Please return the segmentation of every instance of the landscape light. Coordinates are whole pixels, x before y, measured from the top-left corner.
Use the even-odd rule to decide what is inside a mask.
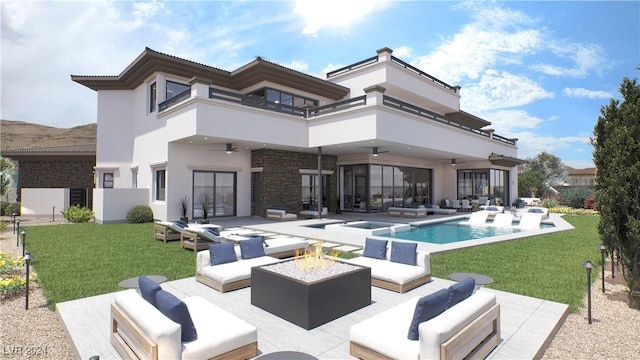
[[[588,300],[588,323],[592,325],[592,316],[591,295],[591,270],[595,267],[589,259],[582,264],[582,267],[586,269],[587,275]]]

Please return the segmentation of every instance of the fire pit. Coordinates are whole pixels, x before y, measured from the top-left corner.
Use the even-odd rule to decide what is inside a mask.
[[[251,281],[251,304],[256,306],[303,328],[309,330],[345,315],[363,307],[370,305],[371,301],[371,269],[323,257],[320,245],[315,251],[293,259],[279,263],[252,268]]]

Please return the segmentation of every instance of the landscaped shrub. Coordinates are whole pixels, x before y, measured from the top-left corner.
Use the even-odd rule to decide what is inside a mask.
[[[573,215],[599,215],[599,212],[595,210],[588,209],[584,209],[580,208],[578,209],[567,207],[556,207],[554,208],[549,208],[549,212],[554,213]]]
[[[127,221],[130,223],[144,223],[153,222],[153,212],[151,208],[147,205],[137,205],[132,208],[127,214]]]
[[[0,211],[2,216],[10,216],[14,213],[20,215],[21,205],[20,207],[20,202],[12,202],[2,201],[0,204]]]
[[[94,215],[92,210],[85,207],[82,207],[78,205],[74,205],[61,212],[66,220],[77,223],[84,223],[88,222],[94,218]]]
[[[593,188],[581,187],[574,187],[572,188],[564,189],[560,191],[561,195],[561,203],[565,205],[569,206],[573,208],[584,208],[584,203],[587,197],[594,194]]]
[[[591,194],[593,195],[590,195],[585,199],[584,206],[585,209],[593,209],[593,210],[597,209],[597,203],[595,194]]]
[[[7,253],[0,251],[0,298],[5,299],[14,297],[24,291],[26,282],[26,275],[23,273],[24,269],[24,260],[19,257],[14,257]],[[30,285],[35,283],[37,276],[35,273],[31,273],[29,277],[32,282]]]
[[[558,206],[558,201],[554,198],[547,198],[542,201],[542,207],[547,208],[554,208]]]

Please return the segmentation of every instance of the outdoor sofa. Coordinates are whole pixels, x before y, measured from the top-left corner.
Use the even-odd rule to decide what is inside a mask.
[[[213,244],[209,244],[209,249],[197,252],[196,263],[196,272],[195,277],[197,281],[213,288],[220,292],[225,292],[251,286],[251,268],[255,266],[260,266],[272,264],[281,261],[280,259],[266,255],[262,238],[257,237],[255,238],[241,241],[239,246],[234,246],[234,242],[224,242]]]
[[[454,209],[448,208],[442,208],[438,205],[434,204],[430,205],[425,206],[429,211],[433,211],[435,213],[433,214],[446,215],[454,215],[458,212]]]
[[[397,292],[403,293],[422,285],[431,281],[430,256],[427,251],[417,250],[417,244],[413,242],[404,242],[392,241],[390,246],[387,246],[388,241],[366,238],[364,250],[355,251],[363,256],[344,260],[344,261],[371,268],[372,285],[378,287]]]
[[[197,296],[180,299],[165,291],[150,280],[157,288],[143,284],[141,279],[140,293],[133,289],[115,293],[115,301],[111,305],[111,342],[123,359],[249,359],[257,356],[257,329],[253,326],[201,297]]]
[[[500,305],[496,303],[496,294],[480,290],[473,292],[475,281],[470,278],[424,297],[415,297],[350,327],[350,356],[361,359],[483,359],[500,343]]]
[[[303,210],[299,212],[299,215],[306,218],[316,218],[318,217],[318,213],[317,206],[315,205],[311,205],[308,210]],[[328,216],[328,208],[324,206],[321,213],[321,217],[324,217]]]
[[[387,211],[388,216],[394,217],[417,218],[422,217],[426,217],[430,213],[434,213],[434,209],[428,209],[423,206],[415,208],[392,207],[389,207]]]
[[[297,220],[297,215],[293,213],[288,213],[283,209],[272,208],[266,210],[266,214],[265,216],[266,220],[283,221],[290,221]]]

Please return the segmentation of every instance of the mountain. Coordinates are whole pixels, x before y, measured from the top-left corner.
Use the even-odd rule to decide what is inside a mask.
[[[97,124],[93,123],[69,128],[57,128],[44,125],[36,124],[20,121],[4,120],[0,120],[0,147],[2,150],[9,149],[17,149],[54,146],[69,145],[81,145],[96,144]]]

